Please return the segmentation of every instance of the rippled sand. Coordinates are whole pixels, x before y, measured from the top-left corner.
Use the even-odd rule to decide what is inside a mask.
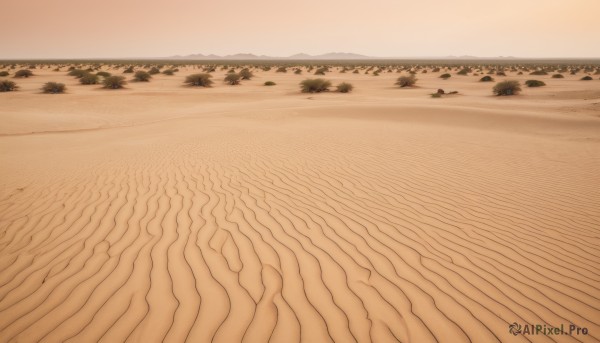
[[[574,76],[556,80],[539,76],[549,85],[511,98],[492,97],[490,83],[479,83],[476,76],[455,76],[444,82],[435,74],[419,75],[419,89],[394,88],[395,72],[379,76],[330,73],[325,77],[335,82],[350,81],[357,89],[351,94],[300,94],[296,84],[308,76],[263,72],[238,87],[221,84],[223,74],[218,72],[212,89],[192,89],[181,86],[183,76],[195,71],[184,69],[175,76],[157,76],[149,83],[130,83],[125,90],[107,91],[95,86],[80,86],[64,72],[37,71],[38,76],[20,82],[20,92],[0,93],[0,341],[39,342],[186,342],[389,342],[598,341],[600,331],[600,81],[581,82]],[[507,329],[510,322],[556,325],[572,323],[590,329],[588,337],[514,337]],[[68,95],[37,95],[42,82],[67,82]],[[440,99],[427,96],[438,88],[458,90],[463,94]],[[278,82],[276,87],[261,86],[266,80]]]

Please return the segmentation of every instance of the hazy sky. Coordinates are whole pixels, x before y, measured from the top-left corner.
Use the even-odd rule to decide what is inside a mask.
[[[309,0],[27,0],[0,0],[2,27],[0,31],[0,58],[82,58],[105,57],[156,57],[197,53],[227,54],[244,52],[277,56],[285,56],[301,52],[312,54],[331,52],[353,52],[372,56],[403,57],[459,55],[538,57],[600,57],[600,0]]]

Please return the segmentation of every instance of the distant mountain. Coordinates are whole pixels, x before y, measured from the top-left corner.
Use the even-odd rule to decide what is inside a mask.
[[[182,59],[205,60],[271,60],[269,59],[278,60],[284,59],[295,60],[338,60],[345,59],[343,60],[360,59],[370,59],[374,57],[351,53],[334,52],[318,55],[311,55],[303,53],[292,55],[288,57],[277,57],[262,55],[257,55],[249,53],[241,53],[221,56],[212,54],[208,55],[200,54],[194,54],[182,56],[180,55],[172,56],[169,58]]]

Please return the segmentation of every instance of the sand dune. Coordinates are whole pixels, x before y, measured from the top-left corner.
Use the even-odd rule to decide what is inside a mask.
[[[405,90],[392,87],[395,76],[327,74],[330,80],[350,80],[356,87],[354,94],[300,94],[296,84],[306,76],[260,72],[256,79],[234,87],[218,84],[210,89],[189,89],[179,85],[186,70],[174,77],[159,76],[147,84],[130,84],[126,90],[112,92],[77,84],[70,78],[48,71],[22,82],[22,91],[0,97],[0,342],[45,342],[389,342],[600,341],[600,124],[597,103],[600,85],[572,80],[548,80],[546,89],[525,90],[522,96],[503,99],[491,96],[489,87],[470,76],[443,81],[432,75],[420,77],[420,88]],[[514,322],[558,326],[572,323],[589,329],[589,336],[512,336],[507,326]],[[39,83],[52,78],[68,83],[69,94],[55,96],[36,94]],[[431,100],[427,94],[440,87],[461,90],[462,96]],[[262,87],[265,80],[277,81],[276,87]]]

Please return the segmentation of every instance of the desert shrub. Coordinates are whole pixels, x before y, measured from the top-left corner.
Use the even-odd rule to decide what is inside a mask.
[[[468,68],[464,68],[462,69],[456,74],[461,75],[468,75],[469,71],[470,72],[472,71]]]
[[[240,76],[242,80],[249,80],[254,76],[252,72],[247,68],[243,68],[239,73],[239,77]]]
[[[276,83],[272,81],[267,81],[263,84],[266,86],[272,86],[276,85]]]
[[[76,78],[80,78],[85,75],[89,73],[88,72],[81,69],[73,69],[68,72],[67,75],[72,76],[73,76]]]
[[[294,74],[299,75],[302,73],[302,70],[298,68],[298,70],[297,68],[294,72]]]
[[[15,82],[8,80],[0,80],[0,92],[5,92],[14,91],[19,88],[18,87]]]
[[[225,82],[231,85],[236,85],[240,84],[241,76],[240,74],[234,73],[230,73],[226,75],[224,79]]]
[[[122,72],[125,73],[133,73],[134,71],[134,70],[133,66],[131,66],[127,68]]]
[[[563,78],[565,77],[561,74],[556,74],[552,75],[552,78]]]
[[[440,78],[445,79],[447,79],[451,77],[451,74],[446,73],[441,75],[440,74]]]
[[[432,69],[432,72],[440,72],[441,69],[438,67],[436,67]]]
[[[278,67],[278,69],[276,69],[276,72],[279,73],[285,73],[287,72],[287,68],[285,67]]]
[[[503,81],[496,84],[493,88],[493,93],[497,95],[498,96],[505,96],[514,95],[518,94],[521,90],[520,84],[518,81],[510,80],[506,80],[508,81]]]
[[[45,93],[54,94],[58,94],[63,93],[66,89],[65,85],[62,83],[52,82],[48,82],[43,85],[42,90]]]
[[[101,71],[96,73],[97,76],[105,78],[111,76],[111,73],[103,71]]]
[[[191,86],[208,87],[212,86],[213,81],[209,79],[212,78],[212,75],[205,73],[200,73],[198,74],[194,74],[187,76],[185,81],[183,83],[187,84]]]
[[[0,77],[5,77],[9,75],[9,72],[7,71],[0,71]]]
[[[140,71],[135,72],[134,76],[134,80],[138,82],[147,82],[153,77],[148,72],[140,70]]]
[[[80,78],[79,77],[79,82],[84,85],[90,85],[97,84],[99,76],[96,74],[87,73]]]
[[[307,79],[301,82],[300,84],[302,92],[307,93],[317,93],[326,91],[330,90],[328,89],[331,85],[331,82],[323,79],[318,78],[316,79]]]
[[[102,83],[104,88],[111,89],[118,89],[122,88],[126,84],[125,77],[121,76],[109,76],[104,79]]]
[[[440,93],[432,93],[431,96],[433,98],[441,98],[442,96],[442,94]]]
[[[402,76],[398,78],[396,83],[395,84],[403,88],[404,87],[411,87],[415,85],[417,80],[414,75],[409,75],[411,76]]]
[[[156,67],[152,67],[148,72],[148,74],[153,75],[158,74],[160,73],[160,69]]]
[[[524,83],[529,87],[541,87],[546,85],[543,81],[535,80],[528,80]]]
[[[530,75],[546,75],[549,74],[545,71],[543,70],[537,70],[532,72],[531,71]]]
[[[494,78],[488,75],[487,75],[483,77],[478,81],[483,82],[493,82],[494,80]]]
[[[314,75],[325,75],[325,73],[329,71],[328,68],[324,67],[320,67],[322,68],[318,68],[315,72]]]
[[[592,80],[594,79],[590,76],[586,76],[580,79],[586,81],[590,80]]]
[[[31,71],[32,70],[24,69],[23,69],[16,72],[15,71],[14,77],[19,78],[27,78],[34,75],[33,74]]]
[[[343,83],[338,84],[336,87],[337,92],[344,93],[348,93],[352,91],[354,87],[353,86],[352,84],[343,82]]]
[[[497,74],[495,75],[500,76],[506,76],[506,73],[503,71],[499,71],[495,73]]]
[[[166,69],[168,70],[164,70],[162,73],[162,74],[170,76],[174,75],[174,71],[171,69]]]

